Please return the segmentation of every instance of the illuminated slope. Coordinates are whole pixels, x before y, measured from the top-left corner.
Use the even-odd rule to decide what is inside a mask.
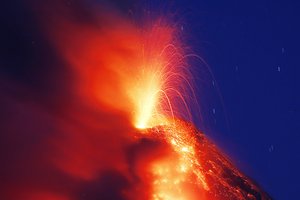
[[[219,200],[230,200],[235,199],[239,200],[246,199],[272,199],[264,192],[251,180],[236,169],[224,155],[202,133],[198,131],[190,124],[177,120],[174,126],[160,126],[145,130],[142,138],[146,138],[152,140],[159,141],[170,146],[170,152],[149,164],[151,166],[149,172],[152,176],[152,200],[192,200],[196,199]]]

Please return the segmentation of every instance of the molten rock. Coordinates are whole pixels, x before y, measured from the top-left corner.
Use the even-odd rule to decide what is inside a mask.
[[[204,134],[198,131],[190,124],[185,123],[181,121],[177,121],[170,126],[159,126],[142,131],[142,136],[138,139],[140,146],[149,146],[148,153],[144,154],[143,159],[139,158],[139,163],[134,166],[142,166],[140,170],[134,170],[142,173],[134,175],[137,176],[137,182],[141,185],[150,184],[142,182],[150,182],[151,192],[147,198],[155,200],[170,200],[174,199],[191,200],[197,199],[218,200],[230,200],[235,199],[239,200],[246,199],[272,199],[258,187],[254,182],[237,170],[235,166],[221,153],[219,149],[206,138]],[[137,188],[141,187],[137,185]]]

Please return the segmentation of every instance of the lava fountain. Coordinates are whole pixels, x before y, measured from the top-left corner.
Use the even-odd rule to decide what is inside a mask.
[[[41,23],[41,28],[48,42],[55,51],[62,68],[68,72],[63,81],[64,87],[55,89],[53,99],[48,99],[51,109],[43,103],[30,115],[40,119],[44,119],[51,124],[53,133],[42,135],[35,133],[40,145],[32,147],[33,151],[25,152],[28,159],[22,160],[28,168],[17,170],[17,174],[27,177],[22,179],[7,177],[8,184],[3,185],[3,198],[11,200],[19,199],[34,200],[46,199],[53,200],[79,200],[83,199],[138,200],[144,199],[155,200],[214,200],[271,199],[254,182],[237,170],[225,156],[199,131],[190,123],[191,117],[189,110],[195,97],[193,90],[192,76],[188,64],[188,55],[180,39],[177,27],[163,17],[158,17],[154,20],[142,22],[143,24],[135,23],[110,6],[96,6],[92,8],[79,1],[66,2],[58,1],[35,2],[33,11]],[[50,114],[45,117],[40,117],[45,111]],[[16,135],[24,132],[21,130],[16,130]],[[28,170],[32,176],[27,178]]]

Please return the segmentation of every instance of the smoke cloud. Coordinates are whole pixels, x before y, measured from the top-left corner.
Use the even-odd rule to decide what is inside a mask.
[[[98,4],[84,4],[80,1],[32,1],[27,3],[19,2],[18,6],[7,4],[3,15],[14,17],[12,24],[2,23],[6,30],[2,36],[4,42],[2,47],[0,104],[1,112],[0,149],[1,147],[0,163],[1,189],[0,198],[7,200],[55,200],[112,199],[116,200],[127,199],[149,199],[151,187],[144,182],[147,163],[167,154],[169,146],[153,139],[139,139],[132,124],[134,106],[126,88],[131,87],[131,79],[140,73],[136,67],[141,64],[141,46],[148,42],[143,30],[153,35],[164,45],[171,40],[172,30],[168,27],[162,27],[155,32],[140,29],[124,15],[129,3],[102,1]],[[153,50],[149,50],[148,60]]]

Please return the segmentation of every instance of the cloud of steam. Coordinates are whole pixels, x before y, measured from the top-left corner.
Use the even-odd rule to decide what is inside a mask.
[[[136,67],[140,64],[141,46],[147,39],[142,36],[141,31],[132,23],[125,19],[120,11],[112,9],[112,5],[108,1],[102,2],[101,6],[96,5],[97,13],[90,12],[92,9],[78,1],[38,1],[30,4],[30,11],[23,12],[28,15],[24,20],[34,25],[28,27],[19,24],[20,30],[8,29],[17,34],[9,39],[22,38],[14,44],[16,49],[2,58],[1,83],[1,124],[0,145],[1,151],[0,164],[1,188],[0,199],[11,200],[20,199],[24,200],[113,199],[148,199],[152,188],[144,182],[147,164],[161,156],[168,154],[168,146],[150,139],[139,139],[135,137],[136,130],[132,126],[133,110],[133,104],[126,88],[131,85],[131,78],[137,76],[139,72]],[[167,27],[163,27],[149,34],[155,34],[159,41],[169,42],[172,31]],[[2,48],[9,48],[10,43]],[[29,32],[29,38],[24,37]]]

